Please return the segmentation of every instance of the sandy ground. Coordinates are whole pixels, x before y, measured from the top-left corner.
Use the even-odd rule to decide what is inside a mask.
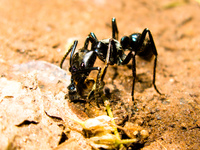
[[[63,70],[58,67],[61,60],[65,53],[70,42],[76,39],[79,41],[78,48],[82,47],[86,37],[90,32],[94,32],[99,39],[111,38],[111,18],[116,17],[119,31],[119,37],[137,32],[142,32],[144,28],[148,27],[152,33],[158,52],[158,61],[156,79],[156,84],[158,88],[166,96],[161,96],[155,92],[152,86],[152,73],[153,63],[147,63],[141,59],[137,59],[137,75],[135,95],[136,108],[135,113],[132,117],[131,122],[136,123],[149,132],[149,136],[146,142],[142,144],[137,144],[131,148],[147,150],[169,150],[174,149],[187,150],[200,150],[200,96],[199,92],[200,86],[200,51],[200,15],[200,5],[198,1],[192,0],[179,0],[175,1],[165,0],[161,1],[155,0],[151,1],[143,0],[138,1],[126,0],[109,1],[103,0],[36,0],[32,1],[20,0],[16,1],[12,0],[0,0],[0,60],[1,72],[0,87],[0,149],[91,149],[82,133],[72,131],[69,127],[73,122],[69,120],[68,116],[81,119],[89,117],[90,112],[83,112],[78,110],[87,105],[80,104],[68,103],[67,94],[68,92],[67,87],[70,81],[69,62],[65,62]],[[110,65],[105,78],[106,85],[111,88],[116,87],[111,96],[113,104],[117,100],[129,103],[132,84],[132,79],[130,67],[124,66],[118,67],[118,76],[114,79],[112,79],[114,68]],[[100,61],[94,65],[103,65]],[[115,90],[119,91],[116,98]]]

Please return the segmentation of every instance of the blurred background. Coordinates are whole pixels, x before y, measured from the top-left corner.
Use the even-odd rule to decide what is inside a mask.
[[[160,110],[159,114],[164,119],[152,132],[148,145],[152,144],[152,142],[156,143],[152,149],[173,149],[199,149],[199,144],[200,134],[188,130],[183,133],[179,127],[181,119],[184,123],[192,122],[194,126],[198,123],[200,103],[199,99],[200,77],[200,50],[200,4],[199,0],[140,0],[136,1],[130,0],[34,0],[30,1],[24,0],[0,0],[0,72],[2,77],[7,77],[10,73],[12,66],[16,64],[26,63],[33,60],[43,60],[58,66],[69,46],[75,39],[79,41],[77,49],[82,47],[87,36],[90,32],[94,32],[98,39],[104,39],[111,38],[111,18],[116,17],[119,33],[119,38],[137,32],[141,33],[145,28],[149,28],[152,33],[158,52],[157,81],[158,88],[167,95],[168,102],[164,103],[159,98],[154,96],[156,93],[152,87],[139,94],[136,89],[136,95],[141,101],[142,106],[149,104],[144,101],[153,102]],[[146,70],[143,64],[137,64],[137,73],[141,74],[153,69],[151,64]],[[158,137],[162,137],[165,146],[156,142]],[[176,127],[169,127],[169,124],[174,117]],[[120,76],[129,74],[131,79],[131,70],[126,74],[126,69]],[[66,71],[68,69],[68,60],[65,64]],[[130,93],[130,87],[123,87]],[[146,74],[150,78],[149,82],[151,83],[151,75]],[[126,85],[127,80],[121,85]],[[184,105],[178,105],[184,101]],[[192,118],[190,112],[194,112]],[[195,115],[196,119],[191,120]],[[163,134],[167,131],[170,134]],[[170,113],[172,118],[168,117]],[[146,126],[151,128],[150,124]],[[178,132],[169,132],[173,130]],[[198,107],[198,109],[194,108],[193,106]],[[147,108],[151,109],[151,105]],[[197,126],[199,131],[199,123]],[[175,137],[173,133],[176,133]],[[179,114],[176,116],[172,115]],[[121,78],[126,79],[126,77]]]

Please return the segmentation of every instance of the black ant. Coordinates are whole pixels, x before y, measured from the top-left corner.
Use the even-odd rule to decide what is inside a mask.
[[[134,102],[134,90],[136,75],[136,69],[135,56],[137,55],[143,59],[149,61],[150,61],[154,54],[153,80],[153,86],[157,93],[161,94],[157,88],[155,83],[156,75],[157,56],[158,56],[155,44],[153,38],[152,34],[148,28],[145,28],[142,33],[134,33],[128,36],[125,36],[121,38],[120,43],[118,41],[118,30],[115,18],[112,18],[112,38],[110,39],[106,39],[98,41],[94,33],[91,32],[86,39],[84,46],[87,50],[89,44],[89,40],[92,44],[91,45],[91,50],[96,52],[97,56],[104,62],[106,61],[108,46],[111,41],[111,46],[109,59],[108,64],[111,65],[117,64],[118,65],[125,65],[129,63],[132,58],[132,70],[133,78],[132,91],[131,96],[132,94],[132,99]],[[127,51],[128,50],[130,51],[127,55],[123,52]],[[145,36],[148,34],[149,38]]]
[[[142,33],[136,33],[129,35],[131,36],[126,36],[122,37],[120,43],[118,41],[118,30],[115,18],[112,18],[112,38],[108,39],[100,40],[100,41],[96,38],[95,34],[91,32],[88,36],[85,41],[84,47],[74,54],[78,41],[74,41],[74,43],[63,58],[60,65],[61,69],[63,63],[65,59],[71,50],[70,63],[70,69],[69,69],[72,74],[71,83],[68,87],[69,91],[69,95],[74,95],[77,91],[80,96],[82,96],[82,90],[87,88],[87,78],[92,70],[98,70],[99,72],[97,76],[97,81],[88,80],[93,83],[93,87],[89,95],[89,97],[93,90],[99,90],[98,86],[102,84],[108,65],[115,65],[113,64],[121,65],[125,65],[129,63],[132,58],[133,85],[132,86],[132,99],[134,102],[134,89],[136,74],[135,56],[137,55],[146,60],[150,60],[154,54],[155,58],[154,60],[153,79],[153,84],[155,89],[157,93],[161,94],[157,88],[155,84],[156,67],[157,61],[157,52],[151,32],[146,27]],[[97,57],[104,62],[105,62],[105,66],[101,72],[101,67],[93,67],[94,64]],[[91,44],[91,50],[88,50],[89,41]],[[127,55],[125,53],[126,49],[130,51]],[[70,99],[75,99],[75,97],[71,97]],[[146,37],[148,32],[149,38]]]
[[[78,42],[76,39],[73,44],[67,52],[63,58],[60,64],[60,67],[61,69],[64,62],[64,61],[69,53],[71,52],[70,59],[70,66],[69,70],[71,73],[71,82],[69,86],[68,85],[69,95],[69,99],[73,101],[76,100],[80,100],[85,97],[90,98],[95,89],[98,93],[99,90],[103,88],[104,84],[103,79],[105,75],[106,70],[108,66],[108,63],[105,63],[105,67],[102,69],[99,67],[93,67],[97,56],[98,56],[96,52],[88,49],[84,47],[80,49],[75,53],[75,50],[77,46]],[[98,70],[97,79],[95,82],[93,79],[89,79],[87,78],[92,70]],[[108,52],[107,57],[107,61],[109,56],[109,50],[105,50]]]

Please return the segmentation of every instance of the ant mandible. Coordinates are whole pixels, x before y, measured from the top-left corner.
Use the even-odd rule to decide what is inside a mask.
[[[91,32],[88,36],[85,41],[84,48],[87,49],[90,41],[92,43],[91,46],[91,50],[96,52],[97,56],[104,62],[106,61],[108,50],[110,51],[108,63],[108,65],[115,65],[113,64],[122,65],[127,65],[130,61],[132,58],[132,72],[133,78],[132,91],[131,96],[132,94],[132,100],[134,103],[134,91],[136,75],[136,69],[135,56],[137,55],[143,59],[149,61],[154,56],[153,78],[153,86],[157,93],[161,94],[157,88],[155,83],[156,77],[156,73],[157,57],[158,55],[156,47],[154,42],[153,37],[149,29],[145,28],[142,33],[134,33],[128,36],[125,36],[121,38],[120,43],[118,41],[118,30],[116,20],[115,18],[112,18],[112,38],[110,39],[106,39],[98,41],[94,33]],[[127,55],[123,52],[127,51],[128,50],[130,51]],[[108,48],[109,43],[111,43],[111,49]],[[147,36],[148,33],[149,39]]]

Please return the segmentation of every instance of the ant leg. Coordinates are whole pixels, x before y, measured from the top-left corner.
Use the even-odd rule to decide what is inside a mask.
[[[131,59],[133,54],[132,55],[132,51],[130,51],[123,61],[120,63],[123,65],[125,65],[129,63]]]
[[[134,51],[130,51],[126,57],[122,62],[121,64],[124,65],[129,63],[132,58],[132,74],[133,78],[132,89],[131,97],[132,95],[132,100],[134,103],[134,89],[135,85],[136,73],[136,68],[135,57],[136,55]]]
[[[128,64],[132,57],[132,74],[133,78],[132,89],[131,97],[132,95],[132,100],[134,103],[134,90],[135,86],[136,74],[136,66],[135,57],[136,55],[134,51],[130,51],[124,60],[123,59],[122,65]]]
[[[106,73],[109,63],[110,57],[111,45],[113,41],[113,39],[110,39],[109,42],[107,53],[106,57],[105,66],[103,69],[103,71],[101,77],[101,81],[103,81],[103,79]],[[115,46],[115,44],[112,45]],[[113,48],[113,47],[112,46],[112,48]]]
[[[132,95],[132,101],[134,104],[134,90],[135,86],[136,74],[136,69],[135,56],[137,55],[133,54],[132,55],[132,73],[133,77],[132,90],[131,97]]]
[[[72,65],[72,58],[74,54],[76,47],[78,43],[77,39],[76,41],[75,39],[74,44],[72,48],[72,51],[70,57],[70,68]]]
[[[116,18],[112,18],[112,38],[118,40],[118,29],[116,21]]]
[[[105,65],[103,69],[99,68],[99,71],[97,75],[96,82],[94,84],[92,89],[90,93],[94,92],[95,94],[95,99],[97,99],[97,96],[101,91],[102,93],[101,89],[103,88],[104,84],[103,80],[105,76],[107,69],[109,65],[110,54],[111,48],[111,44],[113,40],[114,39],[110,39],[109,42],[107,53],[106,58]]]
[[[94,44],[95,46],[98,41],[97,37],[96,36],[92,31],[87,37],[84,44],[84,49],[88,49],[89,42],[93,43],[92,44],[91,48],[92,47],[93,49],[94,46]]]
[[[100,74],[101,70],[101,68],[99,67],[91,67],[89,68],[84,68],[86,69],[82,70],[83,72],[87,71],[98,70],[98,73],[97,78],[99,74]],[[87,96],[87,100],[88,98],[89,100],[94,93],[94,91],[95,91],[97,86],[96,85],[96,81],[93,85],[91,90]]]
[[[71,65],[71,58],[73,55],[77,45],[78,41],[76,40],[75,39],[74,43],[66,53],[62,59],[60,65],[61,70],[62,68],[62,66],[66,58],[71,51],[72,51],[72,55],[70,57],[70,67]]]
[[[153,38],[153,37],[149,29],[147,28],[146,27],[142,33],[141,38],[141,40],[139,42],[139,46],[142,45],[143,41],[144,42],[147,32],[149,35],[149,37],[151,45],[150,45],[152,49],[152,51],[155,57],[154,61],[153,76],[153,84],[154,88],[158,94],[159,93],[161,95],[162,95],[159,90],[158,90],[156,85],[155,83],[156,77],[156,73],[157,59],[158,54],[157,51]]]
[[[161,95],[163,94],[161,93],[160,92],[157,88],[156,83],[155,85],[156,73],[157,60],[157,56],[155,56],[154,63],[153,76],[153,84],[154,88],[157,92],[158,93]]]

